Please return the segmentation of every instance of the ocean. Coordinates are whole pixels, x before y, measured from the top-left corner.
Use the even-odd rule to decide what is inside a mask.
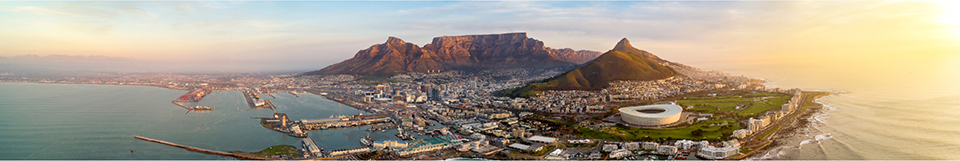
[[[215,108],[215,111],[185,113],[186,110],[169,102],[187,92],[157,87],[71,84],[5,83],[0,83],[0,159],[42,159],[46,160],[79,159],[233,159],[218,156],[193,152],[182,149],[136,139],[132,136],[137,135],[210,150],[256,152],[271,146],[284,144],[300,147],[300,139],[261,127],[258,120],[250,116],[269,117],[275,112],[288,114],[291,120],[325,118],[338,114],[351,115],[367,113],[306,92],[298,97],[288,94],[273,94],[276,98],[262,93],[261,98],[272,100],[278,108],[274,111],[267,109],[238,111],[247,107],[240,92],[233,90],[210,94],[201,100],[198,104]],[[360,147],[359,137],[367,134],[367,127],[310,131],[308,136],[325,149],[330,150]],[[375,140],[396,139],[394,130],[370,132],[370,136]]]

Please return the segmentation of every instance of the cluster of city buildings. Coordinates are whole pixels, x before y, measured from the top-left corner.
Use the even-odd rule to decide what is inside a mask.
[[[736,140],[732,140],[715,143],[711,143],[708,141],[676,140],[678,141],[662,142],[619,142],[607,141],[601,146],[600,151],[609,152],[607,158],[612,159],[622,159],[631,156],[650,154],[671,156],[678,157],[683,157],[682,153],[694,153],[698,156],[707,159],[726,159],[740,154],[740,142]]]
[[[775,122],[798,110],[802,104],[803,94],[801,90],[797,89],[784,90],[778,89],[770,89],[769,91],[773,92],[777,92],[790,93],[793,95],[789,101],[785,104],[783,104],[779,110],[775,110],[767,111],[765,114],[755,118],[749,118],[746,122],[747,128],[737,130],[733,132],[732,137],[739,138],[743,139],[751,135],[760,133],[766,129]]]

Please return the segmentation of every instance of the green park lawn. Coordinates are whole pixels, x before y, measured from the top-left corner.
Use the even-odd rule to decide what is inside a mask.
[[[723,137],[725,133],[729,133],[740,128],[736,120],[730,119],[718,119],[716,120],[710,120],[699,122],[693,125],[666,129],[647,129],[624,126],[620,125],[601,130],[595,130],[587,128],[580,128],[581,137],[606,140],[643,140],[647,139],[652,140],[672,138],[670,139],[689,139],[693,140],[708,139],[719,139]],[[699,136],[695,136],[691,133],[698,129],[705,131]],[[727,121],[727,124],[722,126],[711,126],[711,124],[721,124]]]
[[[721,113],[734,112],[740,116],[749,116],[764,112],[769,110],[778,109],[790,99],[791,95],[778,93],[758,92],[760,93],[751,93],[732,96],[699,97],[688,97],[684,99],[678,100],[678,103],[685,108],[689,106],[693,106],[695,107],[684,111],[694,112],[715,113]],[[738,106],[747,107],[739,111],[735,108]]]

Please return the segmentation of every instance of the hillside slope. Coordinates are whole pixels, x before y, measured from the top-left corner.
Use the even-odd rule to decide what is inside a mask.
[[[537,91],[550,90],[597,90],[609,87],[611,81],[620,80],[635,80],[640,81],[664,79],[678,74],[675,70],[660,63],[657,61],[665,61],[648,52],[634,48],[629,43],[628,39],[622,39],[614,49],[607,52],[595,59],[582,66],[552,78],[537,82],[531,83],[519,88],[502,91],[501,93],[510,96],[518,96],[525,97]]]

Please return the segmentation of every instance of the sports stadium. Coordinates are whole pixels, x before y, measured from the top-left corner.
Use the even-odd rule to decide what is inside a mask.
[[[646,126],[658,126],[665,125],[677,122],[681,118],[682,107],[677,105],[669,104],[658,104],[656,105],[634,106],[630,107],[620,108],[619,111],[621,115],[621,119],[625,122],[635,125]]]

